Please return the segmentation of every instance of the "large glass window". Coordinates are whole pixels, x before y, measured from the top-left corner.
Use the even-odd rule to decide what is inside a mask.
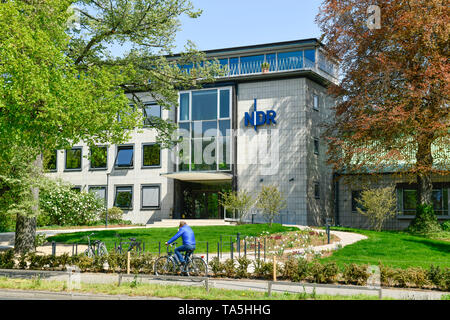
[[[133,146],[118,146],[117,149],[117,154],[116,158],[115,165],[118,168],[128,168],[133,167],[133,160],[134,150]]]
[[[192,117],[191,121],[183,120],[179,123],[179,134],[183,140],[178,146],[178,153],[180,161],[178,166],[178,170],[183,171],[205,171],[230,170],[231,166],[223,161],[231,161],[231,139],[226,136],[231,134],[230,130],[231,126],[231,90],[228,88],[220,88],[216,89],[200,90],[180,94],[180,101],[184,99],[192,102]],[[180,114],[183,112],[180,107]],[[184,118],[180,115],[180,119]]]
[[[189,116],[190,110],[189,105],[189,94],[187,93],[183,93],[181,94],[180,95],[180,116],[179,120],[181,121],[190,120]]]
[[[158,105],[149,103],[144,105],[143,112],[144,121],[143,125],[146,126],[150,126],[154,124],[154,122],[153,118],[161,118],[161,107]]]
[[[252,56],[240,57],[240,74],[244,74],[261,72],[261,65],[265,60],[265,59],[264,55],[255,55],[257,56]]]
[[[142,186],[141,191],[141,207],[144,209],[150,209],[154,208],[155,209],[160,207],[160,186]]]
[[[217,119],[217,90],[203,90],[199,91],[192,91],[192,120],[210,120]]]
[[[131,186],[116,186],[116,190],[115,197],[114,206],[124,209],[131,209],[132,207],[133,191],[133,187]]]
[[[80,147],[70,149],[66,150],[66,164],[65,166],[66,170],[81,170],[82,166],[82,148]]]
[[[90,160],[90,168],[93,169],[106,169],[107,167],[107,147],[105,146],[95,146],[90,148],[90,155],[91,159]]]
[[[143,167],[159,167],[161,164],[160,159],[161,149],[160,144],[154,143],[152,144],[144,144],[142,147],[142,151],[143,155],[142,164]]]
[[[417,195],[417,190],[415,189],[400,188],[397,192],[398,200],[398,210],[404,215],[416,215]],[[432,202],[434,211],[436,215],[449,215],[448,196],[448,188],[437,188],[432,190]]]

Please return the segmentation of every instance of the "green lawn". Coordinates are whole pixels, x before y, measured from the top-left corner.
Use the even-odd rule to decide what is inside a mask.
[[[146,251],[157,253],[159,252],[159,242],[161,242],[161,251],[165,250],[164,243],[170,239],[178,230],[178,228],[140,228],[136,229],[109,230],[69,233],[57,235],[47,239],[50,241],[54,241],[58,243],[87,243],[85,236],[93,232],[96,234],[90,238],[102,240],[109,250],[114,248],[114,241],[118,242],[118,238],[114,236],[117,232],[122,237],[123,241],[128,241],[128,238],[135,238],[144,242]],[[222,235],[222,248],[223,252],[230,252],[230,236],[235,242],[238,231],[242,240],[245,236],[256,236],[260,235],[262,231],[267,231],[270,233],[274,233],[286,231],[294,231],[299,230],[295,227],[286,227],[279,224],[273,224],[271,228],[266,224],[246,224],[234,226],[193,226],[192,228],[195,234],[196,242],[196,252],[202,253],[206,253],[206,243],[209,242],[209,253],[217,253],[217,245]],[[182,242],[180,237],[176,242],[179,246]]]
[[[405,268],[413,266],[428,268],[432,264],[444,267],[450,267],[450,241],[435,240],[398,231],[386,231],[380,232],[364,230],[344,228],[333,228],[331,230],[356,232],[367,236],[368,240],[363,240],[334,252],[332,256],[323,259],[323,261],[336,261],[340,266],[351,263],[366,264],[377,264],[380,262],[388,266]]]

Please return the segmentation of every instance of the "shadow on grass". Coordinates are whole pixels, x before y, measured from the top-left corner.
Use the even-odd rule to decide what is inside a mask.
[[[403,241],[419,244],[426,246],[431,250],[446,254],[450,254],[450,243],[444,243],[426,239],[406,239]]]

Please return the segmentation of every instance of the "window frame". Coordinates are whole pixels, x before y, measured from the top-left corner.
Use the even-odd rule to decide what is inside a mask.
[[[97,145],[94,147],[102,148],[106,148],[106,166],[104,167],[93,168],[92,165],[92,158],[89,159],[89,170],[92,171],[103,171],[108,169],[109,151],[109,149],[107,145]],[[89,156],[92,157],[92,148],[89,148]]]
[[[318,94],[314,93],[313,94],[313,106],[312,104],[313,110],[318,111],[320,110],[320,99]],[[316,106],[316,102],[317,100],[317,104]]]
[[[133,207],[134,201],[134,185],[122,184],[124,185],[120,184],[118,185],[114,185],[114,199],[113,206],[117,207],[125,211],[132,211],[134,206]],[[130,206],[128,207],[121,207],[117,205],[117,201],[118,189],[121,188],[131,188],[131,193]]]
[[[154,101],[148,101],[150,102],[145,102],[144,101],[142,110],[143,118],[143,127],[146,128],[151,128],[153,125],[153,123],[145,124],[145,122],[148,118],[143,116],[145,115],[146,116],[145,109],[146,106],[158,106],[159,108],[159,117],[161,120],[162,116],[162,108],[159,104]]]
[[[105,204],[105,210],[108,206],[108,186],[106,185],[88,185],[88,192],[91,192],[91,189],[97,188],[101,188],[105,189],[105,200],[104,198]]]
[[[314,197],[315,199],[319,199],[321,198],[320,195],[321,192],[320,187],[320,182],[318,181],[314,181],[313,187],[314,189],[313,188],[314,193]]]
[[[317,155],[321,154],[320,153],[320,143],[319,138],[315,137],[313,137],[314,154]]]
[[[140,188],[140,209],[143,210],[160,210],[161,208],[161,184],[142,184]],[[156,206],[144,206],[143,204],[144,196],[143,198],[144,188],[158,188],[158,205]]]
[[[125,144],[123,145],[117,145],[116,148],[116,153],[114,163],[114,169],[121,170],[134,169],[135,161],[135,145],[133,144]],[[119,151],[121,148],[130,149],[130,147],[133,151],[132,158],[132,162],[131,166],[119,166],[117,165],[117,161],[119,153]]]
[[[58,150],[56,149],[54,150],[55,160],[55,169],[49,169],[45,168],[45,171],[51,173],[58,172]]]
[[[142,143],[141,146],[141,168],[144,169],[150,169],[161,168],[162,166],[162,151],[161,144],[156,142],[151,142],[149,143]],[[158,145],[160,146],[159,155],[159,164],[157,165],[144,165],[144,147],[146,146],[150,146],[152,145]]]
[[[65,149],[65,156],[64,171],[67,172],[77,172],[82,171],[83,165],[83,147],[79,146],[75,147],[73,147],[69,149]],[[67,168],[67,159],[68,151],[72,151],[73,150],[79,150],[81,151],[80,158],[80,167],[78,168]]]

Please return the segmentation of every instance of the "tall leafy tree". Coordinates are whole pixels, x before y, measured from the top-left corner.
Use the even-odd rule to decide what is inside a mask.
[[[201,85],[202,82],[211,82],[219,69],[217,65],[202,61],[205,57],[191,46],[175,60],[171,58],[174,36],[179,27],[179,15],[186,14],[194,18],[201,13],[194,10],[190,2],[182,0],[105,0],[89,1],[53,0],[9,0],[0,2],[0,155],[6,165],[12,152],[20,152],[21,148],[26,148],[28,161],[42,172],[42,154],[47,150],[67,148],[81,141],[93,145],[99,143],[119,143],[129,139],[135,128],[142,127],[141,101],[137,92],[148,91],[164,107],[169,108],[177,105],[177,89]],[[15,250],[21,252],[33,249],[38,208],[33,204],[29,210],[23,210],[17,217]],[[170,136],[175,127],[170,121],[159,119],[152,122],[163,145],[170,146],[171,142]],[[132,50],[118,57],[113,57],[109,51],[112,44],[129,46]],[[38,202],[39,185],[29,183],[28,189],[34,204]],[[73,12],[69,9],[76,4],[79,20],[72,24],[68,24]],[[12,191],[7,180],[0,178],[0,192]],[[189,63],[195,66],[189,74],[178,65]],[[14,173],[15,168],[11,164],[3,177]],[[134,103],[130,104],[127,93],[133,96]]]
[[[432,175],[437,174],[448,174],[450,154],[449,63],[449,45],[450,33],[448,1],[436,0],[379,0],[369,3],[364,0],[325,0],[316,19],[323,32],[323,39],[331,56],[340,62],[342,77],[339,85],[331,88],[332,93],[339,98],[335,108],[336,114],[335,122],[329,124],[327,134],[329,141],[329,161],[337,169],[344,169],[348,172],[379,172],[388,170],[411,174],[418,179],[418,204],[430,204],[432,200]]]

